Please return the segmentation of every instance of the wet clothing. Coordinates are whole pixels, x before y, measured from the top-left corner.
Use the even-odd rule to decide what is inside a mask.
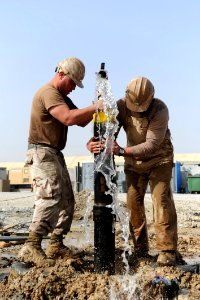
[[[171,141],[170,132],[168,128],[168,122],[169,118],[167,106],[159,99],[154,99],[147,111],[140,113],[135,113],[131,111],[127,108],[123,99],[118,101],[118,106],[119,114],[118,118],[119,122],[119,126],[122,126],[127,136],[127,146],[133,147],[133,157],[125,157],[125,170],[135,170],[140,171],[147,170],[153,166],[160,164],[167,163],[173,161],[173,147]]]
[[[49,109],[55,106],[60,105],[67,104],[70,109],[76,109],[77,108],[68,97],[64,97],[61,93],[50,84],[47,84],[40,89],[33,98],[30,125],[29,136],[28,140],[29,144],[27,154],[26,164],[31,166],[32,185],[35,196],[35,208],[33,216],[32,223],[29,230],[43,236],[51,232],[58,235],[65,234],[70,230],[74,209],[74,196],[70,179],[63,155],[61,151],[66,145],[68,127],[64,125],[53,117],[49,112]]]
[[[173,146],[171,142],[170,133],[168,126],[168,122],[169,118],[167,106],[160,99],[154,99],[146,112],[134,113],[127,108],[123,98],[117,102],[119,113],[118,117],[119,125],[125,130],[127,138],[127,146],[132,147],[133,151],[132,157],[125,157],[125,163],[124,167],[126,176],[127,188],[127,204],[131,211],[130,225],[130,229],[135,247],[145,250],[149,248],[148,243],[146,217],[145,215],[144,198],[148,183],[150,184],[154,210],[155,229],[156,233],[157,249],[162,250],[176,250],[177,246],[177,217],[170,185],[172,175],[173,161]]]
[[[38,90],[33,99],[32,106],[30,124],[29,136],[28,140],[29,144],[37,144],[39,143],[48,145],[58,150],[63,150],[66,144],[67,138],[68,127],[63,124],[56,119],[49,113],[49,109],[55,106],[60,105],[67,104],[70,109],[75,109],[77,108],[73,103],[70,98],[64,96],[55,88],[50,84],[46,84]]]

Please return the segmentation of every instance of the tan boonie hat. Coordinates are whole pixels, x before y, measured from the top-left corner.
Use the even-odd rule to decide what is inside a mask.
[[[154,87],[152,83],[147,78],[143,77],[136,77],[130,81],[126,89],[126,93],[125,98],[126,105],[131,111],[138,112],[142,112],[147,110],[153,99],[154,95]]]
[[[82,88],[84,87],[82,81],[84,77],[85,73],[85,67],[81,60],[77,59],[79,58],[72,57],[70,57],[65,59],[59,63],[56,69],[56,72],[64,72],[64,74],[70,77],[78,87]]]

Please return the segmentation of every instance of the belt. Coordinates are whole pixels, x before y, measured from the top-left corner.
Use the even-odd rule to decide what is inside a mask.
[[[59,150],[55,148],[50,145],[42,143],[38,143],[36,144],[28,144],[28,150],[33,149],[41,148],[45,147],[49,147],[55,150],[59,151]]]

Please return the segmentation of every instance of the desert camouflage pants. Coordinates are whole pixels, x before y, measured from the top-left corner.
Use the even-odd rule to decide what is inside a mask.
[[[130,230],[133,240],[135,248],[147,250],[149,249],[145,211],[144,198],[148,183],[149,181],[152,196],[154,216],[154,226],[156,238],[156,248],[159,250],[177,250],[177,216],[170,185],[172,173],[172,164],[164,164],[151,169],[150,171],[139,174],[132,171],[126,171],[127,191],[127,205],[131,211],[130,224]]]
[[[54,149],[47,147],[40,148],[36,147],[27,151],[27,162],[31,167],[31,173],[33,186],[33,190],[35,194],[35,207],[31,227],[30,225],[30,230],[42,235],[46,235],[50,232],[54,232],[56,234],[66,234],[70,229],[74,211],[74,196],[68,171],[64,159],[63,154]]]

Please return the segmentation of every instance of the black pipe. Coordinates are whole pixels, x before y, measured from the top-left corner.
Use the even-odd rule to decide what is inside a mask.
[[[115,224],[115,216],[112,211],[112,208],[106,206],[113,202],[112,196],[109,194],[105,194],[108,189],[104,175],[100,172],[94,171],[94,204],[93,209],[94,231],[94,266],[95,272],[100,273],[107,271],[110,275],[115,273]],[[105,132],[105,124],[97,121],[97,118],[94,118],[94,137],[98,138],[102,138]],[[99,73],[102,78],[108,79],[107,74],[105,70],[105,63],[102,63]],[[96,159],[99,154],[95,154],[95,159]]]
[[[0,241],[6,241],[4,242],[8,241],[6,242],[13,241],[24,241],[28,239],[28,235],[12,235],[8,236],[10,235],[6,235],[4,236],[0,236]],[[44,236],[43,239],[50,239],[50,237],[48,236]]]
[[[80,164],[78,161],[78,166],[76,166],[76,191],[79,192],[82,190],[81,186],[82,180],[82,176]]]

